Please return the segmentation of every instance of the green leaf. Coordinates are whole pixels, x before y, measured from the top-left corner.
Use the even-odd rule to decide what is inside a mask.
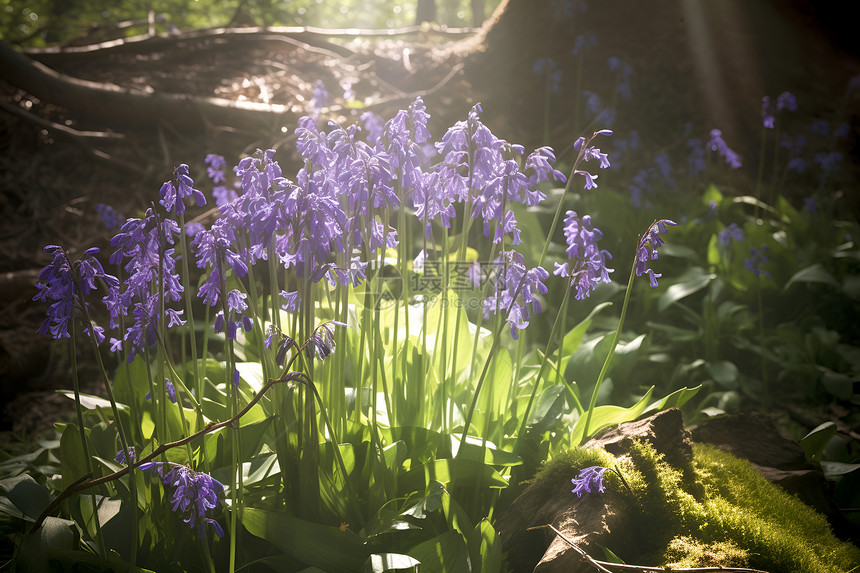
[[[821,283],[826,284],[835,288],[841,288],[838,282],[819,262],[800,270],[789,279],[784,286],[784,290],[788,290],[794,283]]]
[[[565,397],[565,387],[561,384],[557,384],[544,388],[541,392],[532,410],[528,424],[533,427],[538,431],[543,431],[558,421],[564,413]]]
[[[479,462],[467,459],[437,459],[414,468],[401,477],[399,483],[401,489],[406,492],[415,491],[423,491],[433,479],[444,484],[462,485],[473,488],[478,481],[483,487],[500,488],[505,488],[508,484],[505,478],[490,466]]]
[[[635,420],[644,412],[655,388],[652,386],[642,398],[635,404],[628,408],[610,405],[606,406],[599,406],[594,409],[587,436],[584,433],[587,414],[585,413],[578,419],[572,431],[571,444],[580,444],[600,430],[611,425],[616,425],[621,423]]]
[[[658,310],[661,312],[672,304],[697,292],[708,286],[711,281],[716,278],[715,274],[708,273],[700,267],[692,267],[686,271],[679,277],[675,281],[660,297],[658,301]]]
[[[474,570],[486,573],[493,573],[501,571],[502,555],[501,540],[495,529],[488,519],[484,518],[476,526],[473,534],[470,538],[468,543],[470,552],[471,560]]]
[[[801,439],[800,444],[808,459],[817,461],[827,445],[837,432],[837,425],[833,422],[829,421],[819,425]]]
[[[109,412],[112,412],[110,401],[101,397],[82,393],[79,393],[81,406],[87,409],[96,409],[100,408],[105,409]],[[57,393],[64,395],[74,401],[76,396],[72,390],[56,390]],[[120,412],[124,412],[128,410],[128,406],[121,403],[117,403],[117,408]]]
[[[734,390],[738,388],[739,384],[739,372],[737,367],[731,362],[723,360],[706,363],[705,368],[713,380],[722,387],[729,390]]]
[[[421,562],[421,572],[446,573],[467,573],[472,570],[467,547],[461,535],[454,531],[448,531],[434,538],[417,545],[410,550],[409,554]]]
[[[702,387],[701,385],[692,388],[684,387],[649,405],[645,412],[660,411],[671,408],[680,408],[691,398],[697,394]]]
[[[20,511],[24,518],[34,521],[48,505],[51,499],[50,493],[44,485],[37,483],[28,473],[0,481],[0,489],[4,490],[9,501]]]
[[[35,533],[25,533],[21,540],[19,551],[16,560],[16,570],[20,573],[42,573],[46,571],[51,571],[50,558],[62,552],[75,549],[77,542],[74,522],[49,516]]]
[[[848,474],[860,469],[860,464],[856,464],[837,462],[821,461],[820,463],[825,477],[829,478]]]
[[[421,563],[416,559],[408,555],[393,553],[376,553],[370,555],[362,567],[362,573],[410,572],[415,573],[419,572]]]
[[[68,424],[62,433],[59,457],[61,461],[62,485],[64,490],[89,472],[87,459],[88,455],[82,442],[80,432],[76,424]]]
[[[362,538],[348,530],[307,521],[293,517],[285,513],[253,508],[245,508],[242,513],[242,523],[251,534],[266,540],[282,551],[291,555],[306,565],[317,567],[331,573],[351,573],[359,570],[370,555],[370,551]]]

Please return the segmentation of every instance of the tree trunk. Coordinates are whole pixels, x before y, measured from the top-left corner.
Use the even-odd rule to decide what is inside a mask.
[[[436,7],[435,0],[418,0],[416,14],[416,24],[420,24],[424,22],[432,22],[436,20]]]

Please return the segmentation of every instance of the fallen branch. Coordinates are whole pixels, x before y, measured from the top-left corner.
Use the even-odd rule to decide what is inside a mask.
[[[137,89],[130,89],[111,84],[80,79],[62,74],[21,54],[0,40],[0,77],[10,84],[28,92],[43,101],[58,104],[68,109],[73,116],[94,118],[110,124],[134,125],[152,127],[165,123],[178,130],[203,132],[208,125],[257,126],[262,129],[272,129],[295,120],[288,106],[229,100],[215,97],[196,97],[182,94],[158,93]]]
[[[748,568],[734,567],[706,567],[684,568],[655,567],[614,563],[594,559],[581,548],[551,524],[544,525],[528,528],[529,531],[545,528],[549,528],[589,563],[599,571],[603,573],[613,573],[609,568],[630,571],[693,573],[728,572],[741,573],[769,573],[766,571]]]

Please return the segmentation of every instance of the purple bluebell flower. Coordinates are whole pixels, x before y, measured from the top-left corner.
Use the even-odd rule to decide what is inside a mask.
[[[733,241],[743,241],[744,237],[743,229],[739,227],[736,223],[730,223],[724,230],[719,233],[718,238],[719,242],[725,246],[729,244]]]
[[[769,250],[767,245],[762,245],[760,249],[750,248],[750,255],[744,262],[745,267],[757,277],[763,275],[766,277],[771,278],[772,275],[767,271],[761,268],[761,264],[769,262],[765,254]]]
[[[586,49],[594,47],[597,45],[597,40],[595,36],[590,34],[579,34],[574,40],[574,46],[571,53],[574,57],[584,53]]]
[[[817,119],[812,122],[810,129],[811,132],[822,136],[828,136],[830,133],[830,125],[828,121],[821,119]]]
[[[687,141],[690,150],[690,154],[688,158],[688,167],[690,175],[696,175],[706,170],[706,155],[707,153],[703,141],[699,138],[693,138]]]
[[[106,229],[111,230],[120,227],[125,218],[111,206],[101,203],[97,203],[95,206],[96,213],[101,217]]]
[[[604,169],[611,167],[607,154],[601,152],[599,148],[587,145],[598,135],[604,135],[611,136],[613,131],[605,129],[594,132],[587,141],[585,137],[581,137],[574,143],[574,147],[578,152],[577,165],[580,159],[587,162],[591,159],[595,159],[599,161],[599,168]],[[581,175],[586,179],[585,188],[587,190],[599,187],[594,181],[599,177],[587,171],[578,169],[573,172]]]
[[[777,96],[777,111],[782,111],[780,110],[786,109],[789,111],[796,111],[797,107],[796,98],[792,93],[786,91]]]
[[[214,184],[226,182],[224,171],[226,164],[224,157],[217,154],[208,154],[204,160],[207,165],[207,172],[208,176]]]
[[[804,200],[804,208],[811,213],[815,213],[818,209],[818,205],[814,198],[810,197],[806,197]]]
[[[647,267],[648,262],[658,258],[658,247],[666,243],[659,236],[660,233],[666,233],[666,225],[674,226],[676,223],[667,219],[662,219],[654,222],[640,239],[637,248],[635,272],[637,276],[641,276],[646,273],[649,277],[650,285],[653,288],[658,286],[657,279],[663,275],[656,273],[653,270]]]
[[[185,210],[184,198],[193,197],[199,207],[206,204],[206,199],[202,192],[193,188],[194,183],[189,174],[189,168],[187,164],[182,164],[175,168],[173,178],[162,185],[160,192],[160,204],[164,206],[169,213],[183,214]]]
[[[121,464],[128,465],[128,462],[126,458],[125,452],[122,448],[116,453],[115,460],[116,462]],[[128,451],[132,463],[136,462],[136,452],[134,446],[129,446]]]
[[[578,498],[581,498],[583,493],[592,493],[592,487],[596,486],[597,492],[604,493],[605,489],[603,481],[605,471],[610,468],[599,466],[590,466],[579,471],[578,477],[571,480],[575,487],[571,492],[577,494]]]
[[[598,94],[587,90],[583,90],[582,94],[585,100],[586,109],[589,114],[593,116],[599,115],[602,109],[602,102]]]
[[[728,147],[722,137],[722,132],[718,129],[712,129],[710,133],[710,139],[708,145],[711,151],[717,151],[733,169],[741,168],[742,164],[741,159],[739,155]]]
[[[568,247],[566,251],[569,261],[562,263],[555,263],[556,267],[553,275],[569,277],[571,286],[576,288],[575,300],[583,300],[589,296],[601,282],[610,283],[609,274],[614,271],[606,266],[607,260],[612,258],[609,252],[598,247],[597,243],[603,236],[600,230],[591,226],[591,217],[587,215],[580,218],[575,211],[567,211],[565,220],[564,233]]]
[[[315,356],[322,362],[325,358],[333,352],[335,348],[334,331],[335,326],[347,327],[344,323],[336,321],[328,321],[317,327],[312,335],[306,343],[306,352],[309,358]]]
[[[119,327],[120,317],[132,315],[133,323],[123,335],[123,339],[132,343],[129,360],[133,360],[136,353],[144,350],[156,342],[156,326],[160,320],[168,319],[168,327],[184,324],[182,317],[184,311],[171,308],[168,304],[182,301],[183,287],[177,271],[173,245],[179,232],[179,226],[173,219],[160,217],[153,208],[149,208],[142,219],[129,219],[112,239],[110,244],[117,249],[111,256],[111,262],[118,265],[125,261],[124,268],[128,276],[122,285],[118,283],[111,288],[104,300],[111,317],[111,327]]]
[[[541,312],[541,306],[538,294],[547,294],[547,289],[543,282],[550,274],[541,267],[527,269],[523,256],[517,251],[509,250],[501,252],[494,263],[497,270],[494,283],[494,292],[483,300],[483,308],[485,319],[496,313],[507,313],[505,320],[509,324],[513,338],[518,339],[518,331],[524,329],[528,326],[531,315]]]
[[[618,81],[616,91],[622,98],[629,99],[632,97],[630,85],[630,79],[633,73],[633,68],[629,63],[614,56],[608,58],[608,64],[610,72],[617,72],[618,76]]]
[[[210,517],[212,511],[218,506],[219,500],[224,494],[224,486],[208,474],[201,472],[197,472],[187,467],[168,462],[147,462],[138,467],[144,471],[151,471],[160,478],[164,485],[172,487],[171,500],[171,507],[174,512],[179,514],[200,539],[205,539],[205,524],[211,525],[219,539],[223,537],[224,533],[220,525]]]
[[[850,124],[846,122],[842,122],[833,130],[833,135],[838,138],[844,138],[849,136],[852,130]]]
[[[546,74],[549,85],[549,89],[551,93],[559,93],[561,89],[562,72],[553,58],[550,57],[546,58],[538,58],[533,65],[532,70],[535,75],[541,75]]]
[[[292,348],[297,346],[295,340],[291,337],[282,333],[275,325],[270,325],[268,331],[267,335],[264,341],[265,347],[271,349],[274,342],[277,350],[276,355],[276,365],[283,366],[285,362],[287,352]]]
[[[818,152],[814,157],[815,162],[817,163],[826,176],[839,170],[844,156],[839,152]]]
[[[775,119],[774,115],[770,112],[770,97],[765,95],[762,99],[762,122],[764,127],[768,129],[774,129],[775,125]]]
[[[77,316],[86,315],[91,306],[87,299],[91,292],[97,289],[96,278],[104,281],[110,290],[119,284],[117,278],[106,273],[95,256],[100,250],[94,247],[86,250],[79,260],[72,262],[63,248],[51,244],[43,249],[52,256],[52,260],[39,274],[36,287],[39,292],[33,297],[33,301],[41,301],[50,303],[46,318],[37,331],[41,334],[49,334],[55,339],[70,338],[69,326]],[[93,337],[99,345],[105,337],[103,328],[86,321],[83,330],[88,336]]]
[[[172,382],[168,378],[164,378],[165,389],[169,400],[175,404],[177,400],[174,386]],[[148,392],[145,396],[145,400],[151,400],[151,393]]]
[[[360,119],[366,133],[366,142],[374,147],[382,135],[384,126],[384,123],[378,115],[371,111],[366,111],[361,114]]]
[[[320,112],[326,107],[328,106],[330,99],[330,95],[324,84],[321,80],[316,80],[313,89],[311,103],[314,116],[319,117]]]

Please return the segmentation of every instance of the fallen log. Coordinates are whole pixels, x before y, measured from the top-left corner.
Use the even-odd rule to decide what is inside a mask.
[[[292,125],[297,117],[287,106],[243,101],[235,101],[214,97],[204,97],[127,88],[109,83],[86,80],[62,74],[21,54],[4,42],[0,41],[0,76],[8,83],[31,94],[43,102],[55,104],[66,109],[71,117],[78,121],[89,120],[101,126],[122,129],[128,127],[156,129],[167,124],[177,131],[196,133],[202,132],[211,126],[227,126],[253,130],[274,131],[283,125]]]

